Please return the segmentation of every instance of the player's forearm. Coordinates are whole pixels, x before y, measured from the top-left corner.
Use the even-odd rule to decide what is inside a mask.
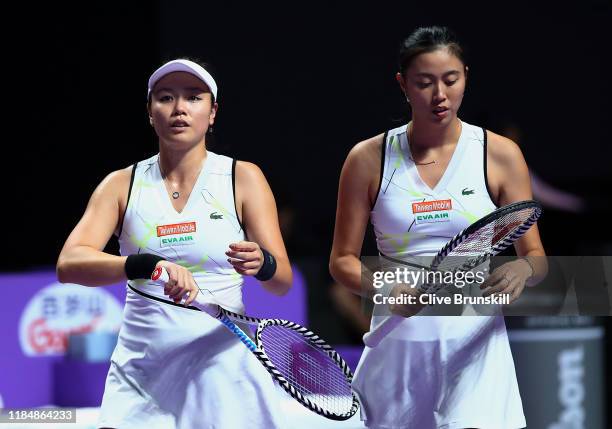
[[[360,260],[356,256],[352,255],[332,256],[330,259],[329,269],[332,276],[336,281],[346,287],[352,292],[359,295],[369,297],[374,294],[374,289],[371,281],[366,281],[362,282],[362,265]]]
[[[548,265],[546,256],[543,250],[538,249],[527,252],[527,254],[521,257],[530,265],[533,272],[532,276],[527,280],[526,285],[529,286],[534,286],[541,282],[546,276],[548,272]]]
[[[260,282],[264,288],[272,294],[281,296],[286,294],[291,288],[293,279],[292,270],[288,259],[280,258],[276,258],[276,265],[277,263],[276,271],[273,277],[269,280]]]
[[[341,315],[357,330],[362,334],[368,331],[370,326],[370,317],[364,313],[361,303],[360,298],[335,281],[331,286],[330,295],[337,311]]]
[[[125,262],[128,257],[111,255],[87,246],[76,246],[69,249],[64,249],[59,256],[56,268],[58,280],[62,283],[74,283],[89,286],[101,286],[115,283],[127,280],[125,269]]]

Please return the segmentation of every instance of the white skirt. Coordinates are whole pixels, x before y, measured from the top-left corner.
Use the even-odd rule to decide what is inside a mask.
[[[388,336],[375,348],[365,348],[354,377],[353,386],[361,401],[361,416],[367,427],[381,429],[456,429],[461,428],[514,429],[526,427],[514,366],[503,317],[464,316],[444,318],[447,322],[457,324],[470,330],[460,337],[444,337],[434,340],[400,339],[402,326],[398,327],[393,335]],[[418,317],[419,321],[408,319],[402,323],[419,325],[440,322],[435,317]]]
[[[111,365],[107,378],[98,426],[125,429],[137,428],[156,429],[215,429],[243,427],[268,429],[285,427],[279,403],[281,399],[272,379],[264,368],[244,345],[218,321],[204,313],[159,302],[139,295],[128,289],[123,323],[119,335],[118,343],[111,358]]]

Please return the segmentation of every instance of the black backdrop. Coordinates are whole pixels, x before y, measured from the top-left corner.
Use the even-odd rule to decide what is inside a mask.
[[[10,245],[1,265],[5,271],[53,264],[67,234],[81,215],[91,192],[107,173],[154,154],[157,145],[146,118],[145,99],[147,77],[163,60],[185,55],[208,61],[219,86],[219,110],[214,150],[259,164],[271,183],[281,206],[290,205],[298,216],[292,252],[327,258],[333,227],[338,175],[346,154],[354,143],[405,122],[409,111],[394,80],[398,44],[416,25],[447,24],[457,32],[468,50],[469,80],[461,118],[499,132],[502,121],[511,120],[521,128],[524,136],[520,142],[530,167],[549,183],[585,196],[592,210],[578,217],[549,210],[548,222],[541,225],[548,252],[560,254],[609,252],[610,228],[591,220],[607,218],[610,186],[610,71],[608,67],[610,7],[606,1],[590,0],[577,5],[548,7],[517,3],[469,8],[457,3],[408,4],[371,3],[368,7],[341,5],[315,6],[304,2],[279,6],[212,5],[208,2],[159,2],[149,6],[125,5],[116,1],[60,8],[48,5],[8,16],[17,26],[3,30],[8,51],[6,69],[15,76],[5,82],[7,92],[17,91],[5,115],[5,174],[8,173],[4,214]],[[583,233],[570,242],[559,240],[559,228],[577,220]],[[27,224],[27,228],[11,227],[14,220]]]

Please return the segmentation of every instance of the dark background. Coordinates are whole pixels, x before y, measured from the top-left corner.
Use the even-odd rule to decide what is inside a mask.
[[[457,3],[408,4],[378,3],[365,7],[331,5],[317,6],[303,3],[272,6],[212,5],[208,2],[158,2],[146,7],[112,1],[60,8],[53,6],[36,7],[5,16],[15,27],[4,27],[5,61],[12,80],[5,78],[5,137],[5,213],[9,243],[0,268],[11,271],[54,264],[64,240],[80,217],[93,189],[109,173],[156,153],[156,142],[147,120],[145,107],[146,85],[149,74],[165,60],[187,55],[207,61],[218,83],[220,107],[213,150],[258,164],[267,176],[281,206],[291,206],[296,217],[294,234],[286,239],[294,257],[309,256],[327,259],[332,237],[339,172],[348,151],[357,142],[408,121],[408,110],[394,79],[399,42],[418,25],[443,24],[455,29],[468,51],[468,86],[460,115],[463,120],[500,132],[508,120],[519,126],[524,137],[519,143],[532,170],[550,184],[585,197],[590,210],[578,216],[548,209],[540,225],[544,242],[549,254],[610,254],[611,232],[606,219],[610,214],[610,105],[611,85],[609,24],[612,17],[609,2],[590,0],[567,6],[514,4],[468,8]],[[570,235],[559,233],[570,224],[578,229]]]

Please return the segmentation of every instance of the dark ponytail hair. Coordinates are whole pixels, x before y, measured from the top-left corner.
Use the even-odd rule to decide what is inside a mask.
[[[442,26],[433,26],[429,27],[422,27],[418,28],[402,42],[399,53],[399,70],[402,77],[413,61],[418,55],[435,51],[439,49],[446,49],[460,60],[464,66],[466,65],[464,49],[462,47],[453,31],[446,27]]]

